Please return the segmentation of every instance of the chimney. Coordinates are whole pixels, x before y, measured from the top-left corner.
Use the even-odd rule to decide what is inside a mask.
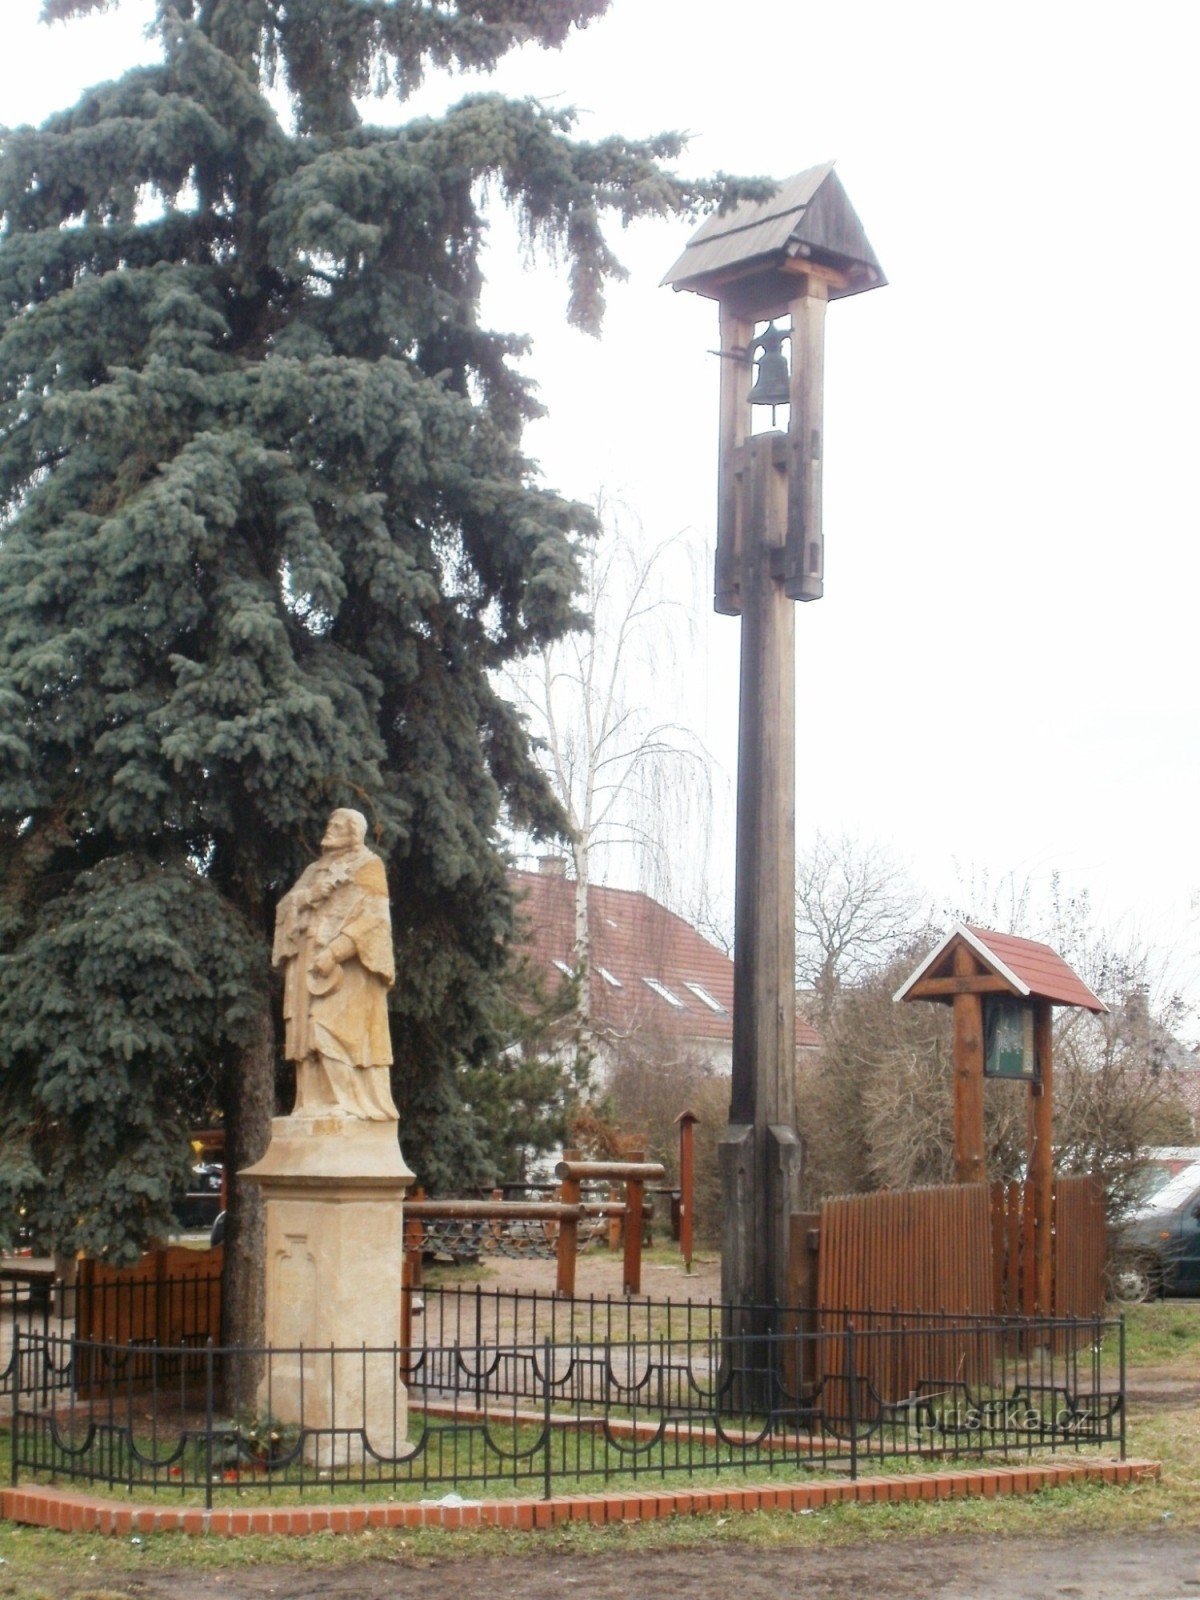
[[[1125,994],[1123,1001],[1126,1017],[1132,1026],[1144,1029],[1149,1027],[1151,1023],[1149,985],[1141,982]]]
[[[538,870],[541,875],[562,878],[566,877],[566,857],[560,854],[543,855],[538,858]]]

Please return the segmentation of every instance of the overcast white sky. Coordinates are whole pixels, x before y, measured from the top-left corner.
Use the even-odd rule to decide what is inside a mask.
[[[1105,918],[1170,953],[1176,979],[1197,985],[1200,772],[1195,709],[1200,548],[1195,470],[1200,323],[1192,271],[1200,250],[1196,200],[1198,8],[1191,3],[1055,0],[984,7],[948,0],[819,6],[788,0],[743,0],[737,5],[615,0],[610,13],[555,56],[525,51],[498,75],[499,88],[580,108],[584,134],[685,129],[694,134],[684,170],[786,174],[832,157],[891,284],[830,308],[826,349],[826,599],[798,610],[798,834],[848,831],[891,845],[931,894],[949,902],[971,870],[1087,886]],[[717,322],[711,303],[656,287],[689,236],[687,224],[642,225],[617,242],[631,280],[614,291],[600,342],[563,332],[565,289],[548,264],[521,273],[497,250],[486,311],[493,324],[534,333],[531,364],[551,413],[529,439],[550,483],[585,499],[602,487],[628,501],[654,538],[683,528],[710,542],[715,507]],[[54,30],[35,27],[36,0],[4,0],[0,122],[34,121],[148,51],[137,35],[149,4],[128,0],[117,14]],[[697,597],[698,654],[686,666],[690,717],[719,763],[720,820],[711,871],[729,876],[738,626]],[[420,108],[446,99],[432,84]]]

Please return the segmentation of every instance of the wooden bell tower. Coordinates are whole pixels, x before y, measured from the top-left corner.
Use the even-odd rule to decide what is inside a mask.
[[[786,179],[766,202],[747,202],[704,223],[663,282],[717,300],[720,320],[720,446],[715,593],[716,611],[742,618],[738,763],[732,1090],[730,1120],[720,1143],[723,1194],[722,1297],[729,1306],[752,1308],[734,1314],[733,1333],[767,1332],[771,1307],[787,1302],[789,1235],[801,1154],[795,1124],[794,886],[795,882],[795,706],[794,600],[818,600],[825,584],[822,515],[824,323],[828,303],[884,284],[884,276],[831,163]],[[755,433],[754,423],[770,406],[771,429]],[[790,346],[790,364],[783,361],[781,332]],[[788,418],[783,429],[774,426],[780,408]]]

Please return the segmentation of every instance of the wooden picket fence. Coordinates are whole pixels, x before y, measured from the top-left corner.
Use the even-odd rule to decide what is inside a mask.
[[[991,1225],[988,1188],[983,1184],[875,1192],[827,1200],[820,1210],[817,1303],[820,1308],[889,1311],[896,1309],[986,1315],[995,1309],[991,1255],[987,1245]]]
[[[1103,1310],[1106,1231],[1103,1190],[1094,1178],[1086,1175],[1057,1178],[1053,1196],[1053,1284],[1051,1305],[1036,1305],[1031,1194],[1026,1184],[956,1185],[871,1193],[830,1199],[821,1206],[816,1300],[819,1308],[881,1311],[902,1310],[980,1315],[1090,1316]]]
[[[914,1310],[1000,1317],[1092,1317],[1104,1308],[1104,1255],[1106,1251],[1104,1193],[1095,1178],[1075,1176],[1054,1181],[1053,1297],[1050,1306],[1037,1306],[1034,1272],[1034,1222],[1029,1188],[1023,1184],[951,1184],[933,1189],[880,1190],[877,1194],[844,1195],[821,1205],[815,1304],[837,1310]]]
[[[1056,1316],[1090,1316],[1102,1310],[1106,1298],[1105,1267],[1108,1248],[1108,1230],[1104,1191],[1098,1181],[1088,1175],[1060,1177],[1055,1184],[1054,1203],[1055,1250],[1054,1255],[1054,1312]]]
[[[76,1381],[81,1392],[108,1385],[112,1376],[106,1365],[108,1358],[97,1346],[195,1348],[198,1362],[208,1339],[220,1343],[222,1246],[200,1252],[179,1246],[148,1251],[132,1268],[118,1268],[93,1260],[80,1260],[74,1292],[77,1365]],[[162,1364],[150,1356],[127,1355],[119,1375],[124,1384],[136,1389],[162,1373]]]
[[[1052,1224],[1054,1232],[1051,1305],[1038,1307],[1034,1262],[1034,1231],[1032,1198],[1027,1186],[1017,1183],[993,1185],[991,1192],[992,1256],[995,1290],[994,1311],[1003,1315],[1091,1316],[1104,1308],[1104,1268],[1107,1245],[1107,1227],[1102,1186],[1087,1174],[1059,1177],[1054,1184]]]
[[[977,1383],[990,1368],[993,1355],[991,1335],[974,1332],[931,1339],[925,1313],[986,1317],[994,1308],[994,1288],[990,1248],[991,1215],[987,1185],[963,1185],[871,1193],[826,1200],[820,1211],[816,1298],[818,1326],[823,1333],[844,1332],[851,1323],[860,1332],[887,1325],[896,1336],[864,1342],[857,1358],[857,1415],[866,1416],[873,1396],[894,1400],[910,1395],[919,1381],[937,1375],[947,1383]],[[839,1405],[850,1351],[837,1341],[822,1344],[824,1367],[821,1378],[834,1403]]]
[[[946,1383],[978,1383],[989,1373],[997,1352],[997,1334],[977,1330],[943,1338],[931,1332],[930,1317],[1093,1316],[1103,1311],[1106,1238],[1103,1190],[1090,1176],[1059,1177],[1054,1188],[1053,1302],[1046,1308],[1036,1306],[1031,1198],[1025,1185],[956,1185],[848,1196],[825,1201],[820,1210],[816,1280],[817,1324],[825,1333],[884,1326],[907,1331],[907,1337],[874,1342],[860,1375],[864,1392],[894,1399],[909,1394],[918,1375],[936,1370]],[[841,1382],[842,1355],[832,1345],[833,1357],[823,1376],[826,1383]]]

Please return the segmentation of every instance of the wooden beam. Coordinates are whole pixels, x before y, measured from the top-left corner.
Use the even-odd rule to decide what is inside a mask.
[[[572,1299],[575,1293],[578,1228],[578,1222],[564,1217],[559,1224],[556,1252],[556,1297]],[[578,1208],[580,1200],[580,1182],[578,1178],[564,1177],[561,1182],[560,1203],[573,1209]]]
[[[719,459],[717,537],[715,564],[715,609],[724,615],[741,614],[742,602],[744,535],[742,508],[744,467],[741,448],[750,432],[751,421],[748,397],[755,372],[748,348],[753,335],[754,320],[745,319],[724,305],[721,312],[720,411],[721,454]],[[744,357],[736,358],[738,351],[744,352]]]
[[[698,1118],[694,1112],[686,1110],[676,1118],[679,1128],[679,1179],[680,1185],[679,1240],[686,1273],[690,1274],[692,1270],[693,1248],[694,1162],[694,1127]]]
[[[625,1179],[625,1201],[623,1273],[623,1292],[628,1296],[641,1295],[641,1261],[644,1203],[644,1179],[639,1173],[639,1169],[650,1164],[645,1162],[644,1151],[631,1149],[628,1153],[627,1173]]]
[[[819,281],[827,286],[843,290],[850,288],[853,280],[850,274],[827,263],[817,262],[809,256],[798,255],[781,261],[779,271],[789,275],[803,275]]]
[[[823,401],[824,335],[829,286],[820,276],[811,273],[797,280],[797,297],[791,305],[791,411],[787,437],[790,457],[788,472],[784,589],[791,599],[810,601],[823,595],[822,483],[824,446]]]
[[[730,1333],[768,1332],[764,1309],[787,1299],[788,1219],[795,1206],[800,1148],[795,1129],[795,608],[772,573],[778,549],[786,545],[790,493],[787,464],[795,440],[768,432],[750,439],[740,660],[735,892],[735,958],[730,1113],[720,1146],[723,1226],[721,1260],[722,1301],[737,1308]],[[792,382],[795,395],[797,348],[794,341]]]
[[[956,936],[924,973],[920,982],[932,981],[953,975],[962,976],[995,976],[982,962],[972,948],[962,940],[961,936]]]
[[[981,996],[977,993],[964,992],[953,995],[953,1032],[954,1154],[956,1183],[973,1183],[986,1181],[984,1126],[984,1044]],[[955,976],[963,978],[974,976],[971,969],[977,964],[971,952],[963,945],[954,954]]]
[[[1009,981],[996,974],[981,974],[949,977],[922,978],[905,993],[904,999],[939,999],[961,994],[1003,993],[1016,996],[1018,992]]]
[[[449,1199],[408,1203],[404,1209],[410,1218],[437,1220],[475,1220],[502,1221],[506,1220],[577,1221],[579,1216],[611,1214],[615,1208],[613,1202],[579,1202],[572,1204],[556,1201],[527,1202],[515,1201],[488,1201]]]
[[[643,1161],[638,1152],[633,1157],[619,1161],[593,1161],[565,1159],[556,1164],[555,1173],[560,1180],[571,1179],[582,1181],[596,1180],[649,1182],[662,1180],[665,1175],[665,1167],[662,1163]]]
[[[1053,1250],[1052,1227],[1053,1190],[1053,1101],[1052,1008],[1048,1002],[1039,1002],[1035,1014],[1035,1051],[1039,1079],[1030,1085],[1032,1116],[1032,1146],[1029,1157],[1029,1179],[1032,1190],[1034,1241],[1034,1280],[1037,1312],[1043,1316],[1053,1315]]]
[[[820,1212],[791,1212],[789,1227],[788,1317],[783,1331],[789,1336],[784,1346],[785,1373],[792,1394],[801,1395],[804,1386],[817,1383],[817,1340],[801,1336],[815,1328],[818,1302],[818,1265]]]

